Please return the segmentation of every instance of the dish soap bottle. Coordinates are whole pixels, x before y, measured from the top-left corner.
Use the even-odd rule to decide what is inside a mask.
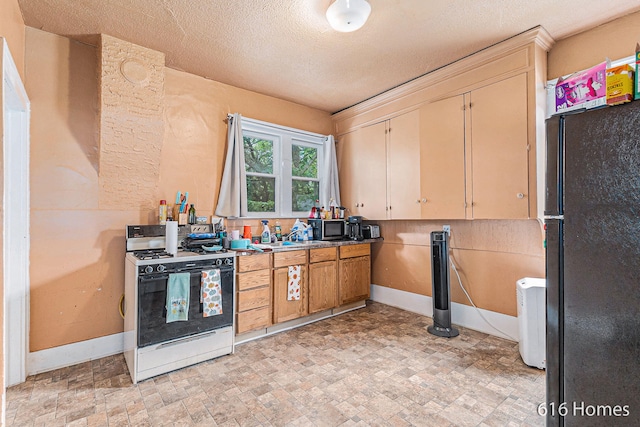
[[[262,220],[263,228],[263,230],[261,236],[261,243],[266,244],[272,243],[271,242],[271,234],[270,230],[268,226],[268,220]]]
[[[280,241],[282,238],[282,232],[281,225],[279,221],[280,220],[276,220],[275,225],[275,236],[277,241]]]

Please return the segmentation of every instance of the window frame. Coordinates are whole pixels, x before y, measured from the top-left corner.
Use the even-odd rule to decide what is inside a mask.
[[[246,212],[246,218],[296,218],[308,216],[308,211],[292,211],[293,200],[292,196],[293,180],[304,180],[318,182],[319,193],[321,190],[325,179],[323,175],[324,167],[324,155],[327,137],[323,135],[260,121],[243,117],[241,126],[243,149],[245,136],[252,137],[258,137],[274,141],[273,164],[273,174],[275,178],[275,212],[261,212],[249,211],[247,206],[248,202],[247,197],[241,200],[242,212]],[[293,145],[315,148],[317,152],[317,178],[293,177],[293,160],[292,149]],[[255,173],[246,171],[246,162],[241,166],[242,180],[246,193],[246,176],[272,176],[268,174]]]

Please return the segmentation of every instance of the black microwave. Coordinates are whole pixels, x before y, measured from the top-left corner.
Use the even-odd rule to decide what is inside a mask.
[[[312,227],[314,240],[340,240],[344,239],[345,233],[345,221],[338,219],[329,219],[325,220],[319,219],[309,219],[307,223]]]

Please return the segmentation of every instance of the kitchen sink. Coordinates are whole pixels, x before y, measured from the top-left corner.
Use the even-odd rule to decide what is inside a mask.
[[[279,241],[274,243],[259,245],[261,246],[275,248],[281,248],[294,247],[299,248],[319,244],[322,242],[310,241]]]

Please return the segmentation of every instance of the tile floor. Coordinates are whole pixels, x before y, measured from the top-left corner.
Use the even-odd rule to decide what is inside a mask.
[[[213,426],[544,426],[544,421],[535,411],[544,398],[544,372],[524,365],[519,356],[517,344],[464,328],[459,337],[450,339],[434,337],[425,331],[432,319],[377,303],[368,303],[367,307],[293,330],[239,345],[235,353],[132,385],[122,354],[117,355],[29,377],[25,383],[8,389],[6,415],[7,426],[194,425]]]

